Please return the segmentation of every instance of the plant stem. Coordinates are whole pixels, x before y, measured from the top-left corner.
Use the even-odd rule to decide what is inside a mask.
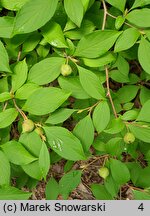
[[[133,190],[141,191],[142,192],[146,192],[144,191],[146,190],[142,189],[132,186],[131,187],[128,183],[127,186]]]
[[[8,101],[6,101],[3,108],[3,111],[5,111],[7,107],[8,103]]]
[[[107,16],[107,8],[104,0],[102,0],[102,2],[104,10],[103,22],[102,26],[102,30],[106,29],[105,28]]]
[[[102,27],[102,30],[104,30],[106,23],[106,21],[107,15],[115,19],[117,18],[117,17],[111,14],[107,11],[107,9],[106,5],[105,0],[102,0],[103,7],[104,11],[104,15]],[[132,25],[126,22],[123,23],[129,26],[130,27],[135,28],[137,28]]]
[[[17,58],[17,62],[21,61],[20,60],[21,55],[22,51],[22,47],[20,47]]]
[[[98,102],[91,106],[83,109],[81,111],[80,109],[76,112],[78,113],[82,113],[84,111],[88,111],[90,114],[92,112],[93,108],[99,104],[100,102],[99,100]]]
[[[113,101],[111,96],[109,82],[109,72],[107,66],[105,67],[106,79],[107,93],[107,95],[110,101],[113,111],[115,118],[119,117],[117,115],[117,114]]]
[[[18,107],[14,98],[12,99],[15,107],[18,112],[20,113],[24,120],[27,120],[28,119],[24,112]]]
[[[115,118],[117,118],[117,113],[112,99],[110,91],[109,80],[109,72],[107,66],[105,68],[106,78],[107,92],[107,97],[109,98],[113,111]],[[104,15],[103,19],[102,30],[106,29],[105,28],[107,16],[108,12],[107,14],[107,8],[104,0],[102,0],[104,11]]]

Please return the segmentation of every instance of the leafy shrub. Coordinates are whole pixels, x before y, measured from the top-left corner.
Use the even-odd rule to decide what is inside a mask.
[[[43,179],[47,182],[45,194],[47,199],[56,199],[60,193],[67,200],[69,195],[81,182],[81,176],[84,177],[84,171],[92,169],[91,165],[98,161],[97,174],[98,182],[88,184],[96,199],[127,199],[130,192],[132,199],[150,199],[150,164],[150,116],[149,112],[150,100],[150,0],[104,0],[100,1],[92,0],[1,0],[0,13],[0,99],[0,199],[28,199],[31,195],[31,189],[35,188],[38,182]],[[60,180],[53,177],[47,178],[50,167],[50,161],[54,164],[61,160],[65,159],[64,174]],[[80,165],[78,169],[72,167],[77,161]],[[30,192],[24,192],[24,187]]]

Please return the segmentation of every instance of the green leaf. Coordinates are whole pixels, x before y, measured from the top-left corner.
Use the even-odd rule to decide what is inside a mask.
[[[125,103],[129,102],[135,98],[139,89],[139,86],[131,85],[126,85],[124,86],[118,90],[117,94],[117,98],[118,98],[120,103]],[[130,95],[129,93],[130,91]]]
[[[98,76],[89,70],[86,69],[82,67],[78,66],[79,76],[80,82],[83,88],[87,93],[88,94],[92,97],[99,100],[100,99],[104,99],[105,97],[105,91],[102,85]]]
[[[119,30],[123,25],[125,21],[125,17],[120,15],[118,17],[117,15],[115,22],[115,26],[116,30]]]
[[[64,172],[66,173],[70,171],[73,167],[74,163],[74,161],[69,161],[69,160],[65,163],[64,168]]]
[[[114,65],[113,64],[113,68],[116,68],[117,66],[118,70],[115,69],[115,70],[110,71],[110,77],[117,82],[121,83],[125,83],[130,81],[128,76],[129,74],[129,69],[130,71],[129,64],[119,53],[116,61]]]
[[[62,89],[67,90],[71,92],[71,96],[72,96],[78,99],[85,99],[90,98],[90,97],[83,88],[79,80],[79,77],[78,76],[74,77],[66,77],[60,76],[58,79],[59,84]]]
[[[116,42],[114,50],[116,52],[118,52],[129,49],[130,48],[135,44],[137,40],[140,35],[140,32],[135,28],[129,28],[124,31],[123,32],[119,37]]]
[[[136,110],[130,110],[126,112],[121,116],[121,118],[122,120],[127,121],[135,120],[136,119],[138,115],[138,111]]]
[[[18,115],[18,113],[15,108],[11,108],[7,109],[5,111],[1,112],[0,113],[0,128],[4,128],[10,126],[8,125],[12,124],[12,121],[13,123]]]
[[[119,183],[117,184],[122,185],[126,183],[130,180],[130,174],[128,169],[126,165],[120,161],[119,160],[111,159],[110,160],[110,167],[112,176],[116,183]]]
[[[0,152],[0,185],[9,185],[10,183],[10,165],[8,160],[5,154],[1,151]]]
[[[43,175],[40,169],[39,165],[39,161],[37,161],[39,160],[35,161],[26,165],[23,165],[22,168],[26,174],[30,176],[32,178],[38,180],[42,180],[43,176]]]
[[[108,105],[107,101],[101,101],[96,107],[94,110],[93,115],[93,122],[96,129],[98,133],[102,132],[107,126],[110,120],[110,109]]]
[[[150,74],[150,60],[149,62],[150,54],[150,43],[143,37],[142,36],[140,43],[138,51],[138,58],[141,65],[144,70],[149,74]]]
[[[13,27],[14,18],[13,17],[5,16],[4,17],[0,17],[0,37],[6,38],[10,38],[12,33]]]
[[[51,82],[57,78],[60,75],[62,63],[63,65],[65,62],[65,58],[57,57],[50,57],[52,58],[47,58],[37,63],[30,69],[28,79],[31,82],[35,83],[39,85],[43,85]],[[42,70],[42,74],[41,72]]]
[[[56,200],[59,194],[59,186],[56,180],[52,177],[51,177],[48,182],[47,182],[45,191],[46,199],[47,200]]]
[[[55,126],[53,127],[44,127],[45,132],[47,137],[47,141],[52,149],[59,155],[64,158],[68,160],[74,161],[79,160],[84,160],[85,158],[85,157],[81,143],[79,139],[74,136],[71,132],[64,128]]]
[[[136,186],[138,187],[145,188],[149,188],[150,186],[150,174],[149,176],[150,170],[150,166],[148,166],[145,168],[140,170],[138,178],[136,182]]]
[[[41,39],[41,35],[36,31],[37,32],[34,32],[31,34],[29,36],[24,42],[22,48],[22,52],[28,53],[29,52],[33,51],[39,43]]]
[[[22,100],[23,100],[27,99],[30,95],[38,89],[40,88],[39,85],[38,85],[34,83],[25,83],[22,87],[17,90],[15,94],[15,98]]]
[[[106,0],[107,2],[118,9],[123,12],[125,8],[126,0]]]
[[[48,43],[46,46],[40,45],[39,44],[36,50],[39,56],[39,57],[43,58],[47,57],[47,56],[49,53],[50,49],[50,45]]]
[[[120,156],[124,150],[124,145],[123,141],[121,137],[116,137],[111,139],[105,144],[105,146],[106,152],[112,155],[113,156]]]
[[[0,94],[0,102],[4,102],[10,99],[11,99],[11,94],[8,92],[4,92]]]
[[[42,88],[35,91],[27,100],[24,106],[23,107],[24,110],[30,112],[31,114],[38,115],[44,115],[54,111],[65,102],[70,95],[70,93],[68,93],[60,89],[53,87],[50,87],[46,88]]]
[[[39,157],[40,152],[41,150],[42,144],[43,144],[41,139],[39,135],[39,134],[36,133],[35,130],[29,133],[25,133],[21,134],[20,139],[19,137],[19,142],[30,152],[37,157]]]
[[[80,28],[76,28],[76,25],[69,20],[67,23],[65,27],[65,31],[64,35],[68,38],[74,40],[79,40],[84,36],[87,34],[91,33],[95,30],[95,26],[94,23],[89,20],[85,19],[84,18]],[[73,48],[73,52],[74,54],[74,50]]]
[[[93,0],[81,0],[82,3],[84,8],[84,11],[86,11],[90,5],[90,3],[91,5]]]
[[[67,199],[69,194],[70,193],[79,185],[81,181],[81,177],[82,171],[78,170],[73,170],[63,176],[59,182],[59,193],[64,197],[62,198]]]
[[[82,4],[81,0],[64,0],[64,7],[66,12],[68,16],[72,21],[73,22],[79,27],[80,27],[81,23],[83,18],[84,12],[83,4]]]
[[[21,7],[29,0],[10,0],[12,1],[8,0],[1,0],[1,3],[3,7],[9,10],[17,11],[17,10],[21,9]]]
[[[20,88],[25,82],[27,78],[28,68],[26,61],[26,59],[25,59],[22,61],[18,62],[15,66],[13,70],[14,72],[12,76],[12,88],[13,92],[14,92]]]
[[[43,176],[46,181],[46,177],[48,173],[50,166],[50,155],[47,147],[45,143],[43,141],[39,157],[39,166]]]
[[[109,193],[110,193],[112,197],[117,197],[119,190],[120,187],[119,186],[114,180],[110,174],[106,179],[104,183],[104,185],[107,191],[109,191]]]
[[[101,138],[101,134],[99,134],[94,141],[92,145],[94,148],[95,149],[100,152],[106,152],[105,148],[105,144],[103,139]]]
[[[92,184],[91,187],[92,192],[96,199],[97,200],[113,200],[112,196],[111,195],[107,190],[104,185],[96,184]]]
[[[11,71],[9,65],[9,60],[7,52],[2,42],[0,40],[0,54],[1,58],[0,71],[8,72],[11,73]]]
[[[57,124],[61,123],[68,119],[76,110],[66,108],[62,108],[57,110],[51,114],[50,115],[48,119],[47,119],[45,123],[52,124],[54,125]]]
[[[23,146],[22,144],[16,141],[10,141],[2,145],[1,146],[2,149],[5,154],[10,162],[15,164],[18,165],[24,165],[32,162],[33,161],[37,160],[37,158],[33,157]]]
[[[143,191],[133,190],[134,201],[135,200],[150,200],[150,193],[147,193],[147,191],[143,192],[145,191],[141,192]]]
[[[29,197],[33,194],[31,193],[25,192],[20,190],[17,188],[9,186],[9,187],[0,188],[0,200],[25,200],[29,199]]]
[[[107,30],[101,31],[103,30],[98,30],[94,32],[86,35],[87,36],[82,37],[82,38],[77,45],[77,47],[74,55],[76,56],[88,58],[96,58],[103,55],[104,54],[113,46],[116,40],[121,33],[113,30]]]
[[[145,102],[146,104],[147,100],[150,100],[150,90],[147,88],[143,86],[141,87],[140,96],[140,102],[143,106]]]
[[[84,151],[87,152],[92,144],[94,139],[94,128],[93,123],[91,119],[90,115],[87,115],[87,116],[78,122],[75,127],[73,131],[74,135],[81,141]]]
[[[137,139],[141,140],[147,143],[150,143],[150,126],[149,128],[147,124],[146,126],[143,122],[142,124],[138,123],[138,124],[136,123],[134,124],[129,124],[128,126],[131,131]]]
[[[141,167],[139,163],[135,162],[129,162],[128,161],[127,166],[130,172],[131,180],[136,187],[136,183],[139,176],[142,168]]]
[[[14,25],[13,34],[22,34],[32,32],[38,29],[43,26],[51,19],[55,12],[57,6],[58,0],[35,0],[33,1],[27,1],[27,2],[19,11],[16,16]]]
[[[60,25],[57,23],[53,21],[51,21],[41,29],[41,33],[43,36],[46,42],[47,42],[53,46],[59,48],[66,48],[68,47],[64,37],[63,32]]]
[[[141,110],[140,111],[140,112],[136,120],[139,121],[141,121],[150,122],[149,107],[150,109],[150,100],[147,100],[144,104]]]
[[[108,126],[105,130],[105,132],[111,134],[115,134],[120,132],[124,129],[125,125],[122,119],[120,118],[113,118],[112,120],[111,118],[110,124],[109,122]]]
[[[0,79],[0,91],[1,93],[6,92],[10,91],[9,90],[8,83],[8,78],[6,77],[4,77]]]
[[[126,18],[128,21],[136,26],[144,28],[150,27],[150,22],[149,24],[150,16],[150,9],[146,8],[142,8],[144,9],[136,9],[127,14]]]
[[[142,7],[147,5],[150,4],[150,0],[135,0],[134,4],[132,5],[132,9],[139,7]]]
[[[115,62],[115,58],[114,55],[110,52],[107,53],[99,58],[93,59],[86,58],[82,58],[83,61],[86,66],[91,67],[100,67],[108,64],[113,62],[114,60]]]

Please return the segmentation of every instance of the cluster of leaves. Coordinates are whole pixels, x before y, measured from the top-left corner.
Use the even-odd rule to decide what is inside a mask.
[[[51,164],[55,163],[63,158],[67,161],[63,176],[58,183],[52,176],[47,184],[46,189],[46,199],[56,199],[59,194],[63,195],[64,200],[68,198],[69,193],[81,183],[82,170],[71,170],[74,162],[81,160],[85,161],[93,157],[105,157],[103,172],[99,171],[100,175],[104,178],[103,184],[91,184],[91,190],[96,199],[117,199],[119,190],[124,186],[132,190],[134,199],[150,199],[150,164],[150,117],[149,113],[150,97],[150,0],[55,0],[1,0],[0,7],[0,113],[0,199],[28,199],[32,194],[21,190],[25,185],[29,190],[36,186],[39,180],[46,179]],[[63,124],[68,118],[76,125],[68,130]],[[15,179],[15,187],[11,182]],[[93,148],[92,154],[90,148]]]

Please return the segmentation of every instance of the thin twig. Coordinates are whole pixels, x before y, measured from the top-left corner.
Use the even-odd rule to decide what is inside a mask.
[[[103,22],[102,26],[102,30],[106,29],[105,28],[107,16],[107,8],[104,0],[102,0],[104,11]]]
[[[20,60],[21,55],[22,51],[22,47],[20,47],[17,58],[17,62],[21,61]]]
[[[92,161],[89,163],[85,165],[80,166],[81,169],[84,170],[88,168],[90,166],[95,162],[103,158],[104,158],[105,161],[107,157],[108,159],[109,155],[107,154],[105,155],[103,155],[96,158]]]
[[[137,188],[138,187],[130,186],[128,183],[127,185],[131,190],[135,190],[143,192],[147,192],[143,189]]]
[[[15,107],[18,112],[20,113],[24,120],[27,120],[28,119],[24,112],[18,107],[14,98],[12,99]]]
[[[110,101],[113,111],[115,118],[117,118],[117,113],[112,99],[110,91],[109,80],[109,72],[107,66],[105,67],[106,79],[107,91],[107,95]]]
[[[117,18],[117,17],[113,15],[108,12],[107,11],[107,15],[115,19]],[[136,27],[126,22],[123,23],[130,27],[135,28],[136,28]]]
[[[80,109],[76,111],[78,112],[76,113],[82,113],[83,111],[87,111],[91,114],[92,111],[94,107],[98,105],[101,101],[101,100],[97,102],[93,105],[89,107],[85,108],[81,110]]]
[[[125,125],[126,123],[128,127],[128,125],[133,125],[133,126],[141,128],[148,128],[149,129],[150,128],[149,125],[144,124],[142,125],[138,124],[140,123],[134,122],[130,122],[124,121]]]
[[[8,103],[8,101],[6,101],[3,108],[3,111],[5,111],[7,107]]]
[[[104,10],[104,16],[103,21],[102,30],[104,30],[106,23],[106,21],[107,15],[115,19],[117,18],[117,17],[109,13],[107,10],[106,4],[104,0],[102,0],[102,2]],[[126,22],[123,23],[129,26],[130,27],[135,28],[137,28],[132,25]]]

